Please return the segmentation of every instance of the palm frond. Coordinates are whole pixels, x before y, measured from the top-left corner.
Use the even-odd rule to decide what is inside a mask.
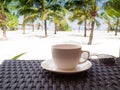
[[[95,19],[96,26],[99,27],[101,25],[99,21]]]
[[[12,60],[16,60],[21,56],[27,53],[25,52],[20,54],[19,54],[13,57]]]
[[[25,18],[23,22],[23,24],[24,24],[29,21],[34,20],[38,15],[38,13],[34,14],[33,14],[26,17]]]
[[[44,20],[46,20],[49,16],[49,15],[53,13],[53,11],[51,10],[45,10],[41,15],[41,19]]]

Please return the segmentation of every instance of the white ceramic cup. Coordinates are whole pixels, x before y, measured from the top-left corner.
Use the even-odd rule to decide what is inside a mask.
[[[71,69],[75,68],[78,64],[79,63],[81,63],[86,62],[90,55],[89,51],[84,51],[82,50],[80,45],[72,44],[57,44],[55,45],[54,45],[51,47],[52,55],[53,60],[56,66],[61,69]],[[81,56],[81,55],[83,52],[87,52],[88,56],[87,54],[87,59],[83,59],[85,60],[81,62],[80,60]]]

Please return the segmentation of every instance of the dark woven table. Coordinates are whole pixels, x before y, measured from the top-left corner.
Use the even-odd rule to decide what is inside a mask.
[[[11,60],[5,60],[0,66],[0,90],[120,90],[120,59],[118,58],[117,58],[114,65],[109,65],[111,66],[105,65],[97,61],[92,61],[93,66],[87,71],[75,74],[59,74],[50,72],[46,70],[42,69],[40,60],[19,60],[15,61]]]

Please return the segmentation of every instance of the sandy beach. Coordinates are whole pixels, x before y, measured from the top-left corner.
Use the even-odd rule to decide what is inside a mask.
[[[16,30],[18,31],[7,31],[7,36],[8,40],[4,41],[1,40],[2,36],[2,31],[0,31],[0,64],[3,60],[10,59],[15,56],[21,53],[26,52],[26,54],[25,54],[18,59],[25,60],[46,60],[51,58],[51,45],[62,43],[75,43],[81,45],[83,50],[87,50],[91,52],[89,53],[105,54],[109,54],[114,56],[117,57],[119,56],[120,40],[120,34],[119,32],[117,36],[114,35],[114,32],[107,33],[107,31],[94,31],[93,45],[87,45],[89,37],[89,30],[87,33],[87,37],[83,37],[83,31],[77,32],[79,31],[69,32],[57,32],[57,35],[53,34],[53,31],[48,31],[48,37],[45,38],[44,35],[44,31],[38,30],[37,30],[33,32],[30,30],[26,30],[26,34],[24,35],[23,35],[21,30]]]

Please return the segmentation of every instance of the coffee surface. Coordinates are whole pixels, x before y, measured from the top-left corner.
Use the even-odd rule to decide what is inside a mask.
[[[57,45],[52,46],[56,49],[77,49],[82,47],[78,45],[66,44],[60,44],[58,45]]]

